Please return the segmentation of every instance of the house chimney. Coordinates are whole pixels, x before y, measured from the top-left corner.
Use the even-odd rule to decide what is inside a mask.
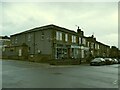
[[[84,32],[82,31],[81,30],[78,25],[77,33],[82,36],[84,35]]]
[[[80,30],[78,25],[77,33],[81,33],[81,28]]]

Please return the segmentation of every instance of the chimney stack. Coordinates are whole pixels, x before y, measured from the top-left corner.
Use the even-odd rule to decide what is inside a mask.
[[[83,34],[83,30],[82,32],[81,30],[78,25],[77,33],[81,35],[82,37],[84,33]]]

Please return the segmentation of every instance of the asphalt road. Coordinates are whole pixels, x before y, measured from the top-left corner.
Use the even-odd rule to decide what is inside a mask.
[[[29,62],[24,61],[8,60],[3,60],[2,63],[2,87],[5,88],[118,88],[118,71],[119,65],[115,64],[115,65],[94,66],[90,66],[86,64],[82,65],[69,65],[57,66],[53,66],[48,64],[44,64]]]

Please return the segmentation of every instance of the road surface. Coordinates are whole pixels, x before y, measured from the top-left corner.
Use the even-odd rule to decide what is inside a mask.
[[[112,65],[96,66],[91,66],[86,64],[80,65],[67,65],[55,66],[47,64],[36,63],[32,62],[21,61],[13,60],[3,60],[2,63],[2,87],[5,88],[118,88],[118,71],[119,65],[117,64]]]

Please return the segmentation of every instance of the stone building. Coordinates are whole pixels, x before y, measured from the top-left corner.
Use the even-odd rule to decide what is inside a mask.
[[[28,54],[30,58],[40,57],[48,60],[49,59],[81,59],[85,58],[85,51],[89,49],[87,48],[86,43],[86,39],[84,35],[84,33],[78,26],[77,32],[61,27],[54,25],[51,24],[51,25],[44,26],[32,29],[21,33],[16,33],[18,34],[11,35],[11,42],[12,46],[18,46],[23,44],[23,43],[27,45],[28,47]]]
[[[94,59],[96,57],[109,57],[110,53],[110,46],[104,44],[96,40],[97,39],[93,36],[95,35],[93,35],[89,37],[86,37],[87,43],[87,45],[89,49],[89,51],[92,57],[93,55]]]
[[[78,26],[77,32],[76,32],[73,30],[71,30],[61,27],[51,24],[52,25],[48,25],[31,29],[23,32],[12,35],[11,35],[10,39],[11,41],[11,45],[10,47],[6,47],[6,50],[10,51],[12,47],[13,48],[15,48],[12,50],[13,54],[15,53],[16,58],[20,58],[19,59],[23,58],[27,60],[34,61],[40,61],[45,62],[51,60],[79,60],[85,62],[92,56],[93,58],[96,57],[102,57],[109,56],[109,46],[106,45],[95,40],[97,39],[93,36],[93,35],[89,37],[85,37],[84,34],[84,33]]]
[[[4,53],[1,53],[5,51],[5,47],[8,46],[10,46],[10,37],[6,36],[0,36],[0,58],[2,58],[2,54]]]

